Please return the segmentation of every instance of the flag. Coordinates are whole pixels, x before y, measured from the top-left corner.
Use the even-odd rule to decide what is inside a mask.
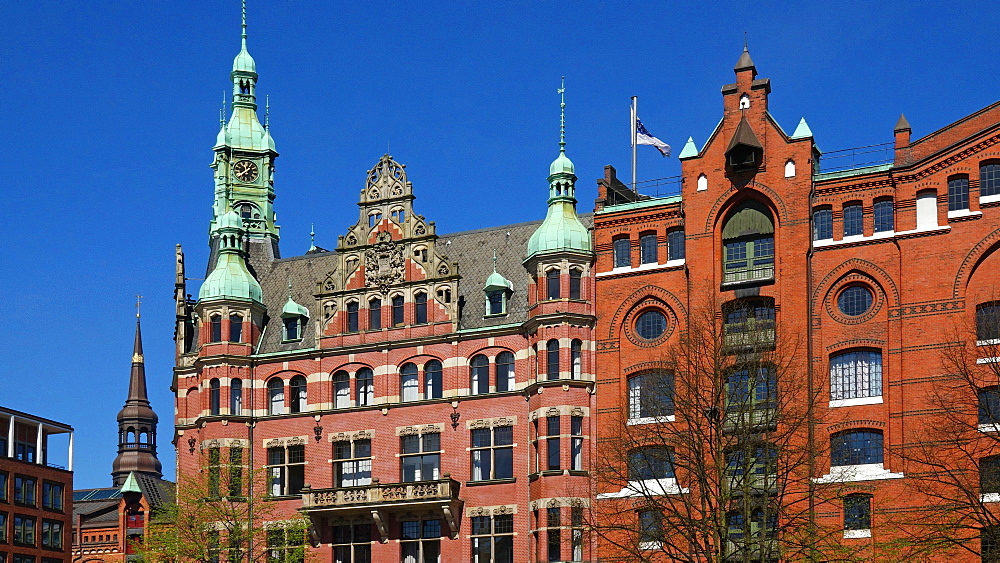
[[[670,156],[671,147],[668,144],[653,136],[644,126],[641,122],[641,120],[636,117],[636,144],[641,145],[653,145],[665,158]]]

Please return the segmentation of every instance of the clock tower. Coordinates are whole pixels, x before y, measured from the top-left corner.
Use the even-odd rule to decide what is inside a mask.
[[[210,226],[213,252],[217,246],[217,231],[219,218],[229,210],[235,211],[242,218],[245,235],[251,243],[261,243],[267,254],[278,257],[279,228],[275,223],[274,202],[274,161],[278,154],[267,123],[261,124],[257,114],[256,87],[258,78],[255,62],[247,50],[246,6],[243,2],[241,48],[234,60],[231,76],[233,86],[232,97],[232,112],[228,121],[221,121],[211,166],[215,173],[215,195],[213,209],[213,219]]]

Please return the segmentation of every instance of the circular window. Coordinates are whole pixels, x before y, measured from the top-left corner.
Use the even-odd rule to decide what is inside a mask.
[[[640,314],[636,321],[636,331],[641,338],[647,340],[653,340],[658,338],[663,335],[666,330],[667,323],[665,315],[659,311],[651,310]]]
[[[866,287],[858,285],[848,287],[841,292],[838,298],[838,307],[843,314],[850,316],[858,316],[863,314],[871,308],[873,300],[873,293]]]

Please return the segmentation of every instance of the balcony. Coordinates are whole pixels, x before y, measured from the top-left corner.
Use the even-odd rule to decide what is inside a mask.
[[[447,522],[453,539],[458,538],[457,516],[460,512],[463,502],[459,497],[461,484],[445,473],[444,479],[403,483],[381,483],[375,478],[371,485],[320,489],[302,488],[302,510],[311,516],[324,516],[358,514],[368,514],[374,519],[380,533],[382,543],[388,542],[388,533],[383,513],[397,511],[424,509],[437,510]]]
[[[735,497],[746,495],[755,495],[772,494],[777,491],[777,475],[774,473],[745,473],[743,474],[728,475],[725,480],[728,495]]]
[[[744,350],[748,351],[774,349],[775,339],[774,321],[768,322],[725,324],[723,342],[726,353],[733,353]]]
[[[726,410],[723,425],[723,432],[728,435],[736,434],[741,432],[756,433],[766,430],[775,430],[777,422],[777,409],[764,403],[747,408]]]

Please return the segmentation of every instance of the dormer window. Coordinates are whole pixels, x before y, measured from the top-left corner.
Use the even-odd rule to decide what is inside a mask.
[[[299,317],[283,318],[283,327],[284,331],[283,338],[284,341],[293,341],[301,339],[300,328],[301,321]]]
[[[281,312],[282,326],[282,341],[286,342],[302,340],[304,327],[309,317],[309,309],[297,304],[290,295]]]
[[[732,169],[736,171],[756,169],[762,163],[763,147],[747,120],[743,118],[738,125],[731,139],[726,151],[727,163]]]
[[[496,291],[493,291],[487,294],[487,315],[489,316],[506,314],[506,297],[501,289]]]
[[[740,97],[739,104],[739,109],[743,110],[744,109],[750,109],[750,98],[748,94],[744,94]]]

